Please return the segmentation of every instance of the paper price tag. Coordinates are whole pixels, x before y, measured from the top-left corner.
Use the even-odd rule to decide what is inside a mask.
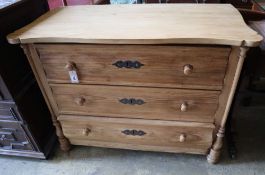
[[[79,83],[79,81],[77,73],[74,69],[73,71],[69,71],[69,75],[70,77],[71,83]]]

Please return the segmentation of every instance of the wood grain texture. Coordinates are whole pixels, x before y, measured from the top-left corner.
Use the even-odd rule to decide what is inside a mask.
[[[65,7],[54,10],[47,13],[31,24],[9,35],[8,39],[10,43],[79,43],[124,44],[215,44],[241,46],[257,46],[263,38],[245,24],[240,14],[232,5],[226,4],[140,4],[138,5],[117,5],[113,6],[107,5]]]
[[[150,88],[119,87],[111,86],[76,85],[55,85],[51,85],[53,94],[58,106],[58,110],[60,114],[70,114],[87,115],[104,116],[151,119],[174,120],[208,122],[213,122],[213,117],[217,108],[219,92],[215,91],[188,90],[174,89]],[[143,104],[125,104],[120,101],[123,99],[128,99],[142,100]],[[188,107],[185,112],[181,110],[181,104],[186,103]],[[83,98],[84,103],[80,105],[76,100],[78,98]]]
[[[221,122],[221,127],[224,128],[227,120],[228,114],[230,110],[231,105],[233,100],[237,85],[238,85],[238,81],[241,74],[241,72],[243,65],[245,59],[247,55],[247,52],[249,48],[245,47],[241,47],[239,48],[240,50],[239,55],[237,55],[238,59],[237,66],[235,70],[233,81],[229,83],[231,86],[230,90],[228,94],[228,97],[225,110],[224,113],[224,115]],[[231,57],[230,59],[232,59]]]
[[[216,135],[211,149],[207,157],[208,162],[213,164],[218,162],[220,157],[222,145],[223,145],[223,139],[225,131],[226,120],[227,120],[228,115],[232,102],[237,85],[240,75],[246,54],[249,48],[245,47],[234,47],[231,52],[229,60],[229,64],[224,82],[224,87],[220,96],[219,101],[219,106],[215,116],[216,130]]]
[[[220,90],[222,87],[228,59],[230,52],[230,47],[221,47],[202,46],[196,45],[192,46],[182,45],[155,46],[139,45],[96,45],[74,44],[37,44],[36,47],[40,56],[40,60],[45,71],[49,83],[70,83],[68,71],[65,67],[69,61],[74,63],[77,71],[80,84],[100,84],[123,85],[137,86],[168,87],[207,89],[211,89]],[[143,65],[139,68],[119,68],[113,64],[118,61],[137,61]],[[191,66],[192,69],[187,75],[184,69],[186,65]]]
[[[48,107],[51,113],[51,116],[53,124],[56,130],[56,134],[58,137],[60,144],[61,149],[65,151],[69,151],[70,150],[70,146],[69,141],[65,138],[61,128],[61,126],[57,119],[58,113],[56,105],[52,96],[51,90],[47,82],[44,71],[42,68],[37,52],[33,44],[24,44],[26,45],[22,45],[22,46],[30,64],[33,72],[38,83],[41,91]]]
[[[51,11],[29,25],[9,35],[8,39],[10,43],[26,43],[25,50],[52,114],[53,120],[62,149],[69,150],[70,144],[131,149],[157,151],[206,154],[211,147],[208,157],[208,162],[215,163],[219,158],[223,142],[224,128],[246,52],[248,47],[257,46],[263,38],[255,32],[247,27],[238,11],[230,5],[224,4],[199,5],[189,4],[146,4],[142,5],[88,6],[65,7]],[[79,81],[69,81],[69,71],[76,71]]]
[[[230,53],[230,48],[224,47],[220,47],[216,48],[207,46],[211,49],[224,49],[222,53],[230,54],[227,67],[227,55],[219,59],[223,61],[225,76],[222,85],[221,96],[219,97],[220,91],[216,90],[210,90],[182,89],[159,87],[140,87],[112,86],[104,84],[100,85],[93,85],[63,84],[49,82],[47,78],[48,72],[44,65],[46,61],[51,61],[52,65],[57,60],[52,58],[64,59],[65,55],[61,56],[65,51],[62,47],[57,47],[63,50],[62,52],[54,51],[56,54],[47,51],[54,49],[45,47],[52,45],[37,45],[38,50],[31,50],[34,55],[35,63],[40,75],[43,77],[44,86],[47,86],[45,90],[49,93],[49,98],[54,104],[52,105],[57,114],[64,116],[60,123],[57,120],[53,122],[57,127],[58,134],[63,140],[68,141],[64,136],[68,131],[68,137],[72,144],[131,149],[157,151],[194,153],[205,154],[210,146],[197,146],[186,142],[188,134],[184,133],[180,133],[176,139],[180,143],[187,143],[185,147],[168,145],[150,144],[141,144],[125,141],[128,139],[113,141],[111,142],[97,136],[100,140],[88,139],[82,137],[90,137],[93,130],[89,125],[83,125],[81,124],[92,123],[85,120],[92,120],[89,115],[97,116],[97,120],[102,120],[100,126],[107,128],[112,125],[119,129],[120,121],[133,122],[136,131],[141,131],[145,128],[150,128],[146,125],[162,125],[172,123],[176,124],[180,121],[188,121],[190,122],[179,122],[184,123],[183,127],[179,125],[184,130],[194,131],[195,135],[205,130],[198,125],[210,125],[214,118],[215,129],[207,129],[207,133],[212,136],[217,133],[214,137],[212,148],[208,157],[208,162],[214,162],[218,161],[222,144],[222,139],[224,131],[222,126],[226,123],[227,112],[229,110],[234,91],[241,69],[245,52],[239,56],[239,47],[233,47]],[[72,64],[67,66],[68,69],[78,69],[78,65],[86,65],[85,60],[79,63],[78,61],[84,58],[78,54],[87,55],[94,52],[92,48],[89,52],[82,53],[83,47],[74,46],[76,47],[71,58],[77,55],[77,63]],[[119,102],[122,98],[132,99],[130,98],[140,99],[145,102],[141,105],[126,105]],[[186,71],[185,76],[189,76],[194,73],[197,66],[192,66],[192,69]],[[162,126],[155,126],[153,130],[157,129],[158,133],[163,133]],[[177,104],[179,112],[175,112],[174,104]],[[62,132],[61,125],[68,122]],[[109,125],[104,122],[110,120],[114,123]],[[69,142],[65,143],[61,140],[61,145],[69,145]],[[189,59],[195,56],[192,54],[185,59]],[[199,100],[204,105],[197,106]],[[113,121],[111,117],[121,117]],[[189,109],[198,109],[198,111],[189,111]],[[98,133],[104,134],[103,130],[99,130]],[[147,55],[151,54],[151,50],[156,50],[151,48]],[[181,99],[188,98],[187,103]],[[131,108],[129,107],[137,107],[137,110]],[[176,116],[178,122],[174,121]],[[194,126],[189,130],[191,124]],[[205,61],[202,64],[210,63]],[[198,61],[201,57],[196,57]],[[142,128],[137,128],[139,124]],[[50,57],[49,54],[56,56]],[[208,137],[204,135],[203,139]],[[133,127],[128,129],[134,130]],[[68,62],[74,60],[66,60]],[[63,121],[67,118],[67,122]],[[163,65],[163,62],[158,62]],[[179,128],[174,125],[174,128]],[[77,135],[70,135],[77,133]]]
[[[216,126],[217,132],[220,127],[225,125],[222,124],[222,119],[227,117],[227,112],[224,111],[229,111],[230,107],[228,104],[229,95],[232,88],[232,86],[236,86],[237,84],[234,83],[235,75],[238,68],[239,59],[240,51],[240,47],[232,47],[231,53],[229,57],[228,64],[225,77],[224,80],[224,84],[223,88],[219,97],[218,108],[214,116],[215,120],[214,122]],[[231,101],[231,96],[230,99]]]
[[[109,147],[137,149],[156,151],[173,152],[193,152],[204,154],[206,153],[211,144],[212,138],[213,124],[207,124],[187,122],[180,122],[152,120],[132,119],[107,118],[83,116],[75,116],[63,115],[59,117],[65,136],[69,139],[71,143],[81,145],[100,146]],[[141,136],[137,135],[129,135],[123,134],[124,130],[135,130],[144,132],[145,134]],[[179,138],[184,133],[186,137],[185,141],[180,142]],[[88,128],[91,131],[85,136],[83,131]]]

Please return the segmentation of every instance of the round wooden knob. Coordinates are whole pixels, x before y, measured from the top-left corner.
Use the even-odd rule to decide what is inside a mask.
[[[184,103],[182,103],[180,108],[182,112],[186,112],[188,109],[188,105],[185,101]]]
[[[179,141],[181,142],[185,142],[186,138],[186,135],[185,134],[181,134],[179,137]]]
[[[192,65],[188,64],[186,66],[185,64],[183,71],[185,75],[190,75],[192,73],[193,67]]]
[[[75,70],[75,63],[70,61],[65,65],[65,69],[69,71],[71,71]]]
[[[74,99],[74,100],[76,104],[81,106],[84,105],[85,101],[85,98],[82,97],[78,97]]]
[[[89,128],[85,128],[84,130],[83,128],[83,134],[84,136],[88,136],[91,131]]]

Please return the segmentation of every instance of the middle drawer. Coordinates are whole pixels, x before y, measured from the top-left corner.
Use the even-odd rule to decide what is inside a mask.
[[[218,99],[220,92],[218,91],[191,90],[177,89],[154,88],[132,87],[111,86],[91,85],[72,85],[52,84],[51,86],[58,108],[59,114],[73,114],[82,115],[105,116],[115,117],[134,118],[154,119],[175,120],[189,121],[206,122],[212,122],[216,109],[217,109]]]

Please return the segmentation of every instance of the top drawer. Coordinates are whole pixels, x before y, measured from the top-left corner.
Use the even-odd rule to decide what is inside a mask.
[[[78,77],[79,83],[84,84],[99,84],[122,85],[148,86],[163,87],[169,87],[207,89],[221,89],[228,59],[230,51],[230,47],[196,46],[175,46],[171,45],[167,46],[151,45],[97,45],[75,44],[37,44],[36,46],[49,83],[71,83],[68,70],[76,70]]]

